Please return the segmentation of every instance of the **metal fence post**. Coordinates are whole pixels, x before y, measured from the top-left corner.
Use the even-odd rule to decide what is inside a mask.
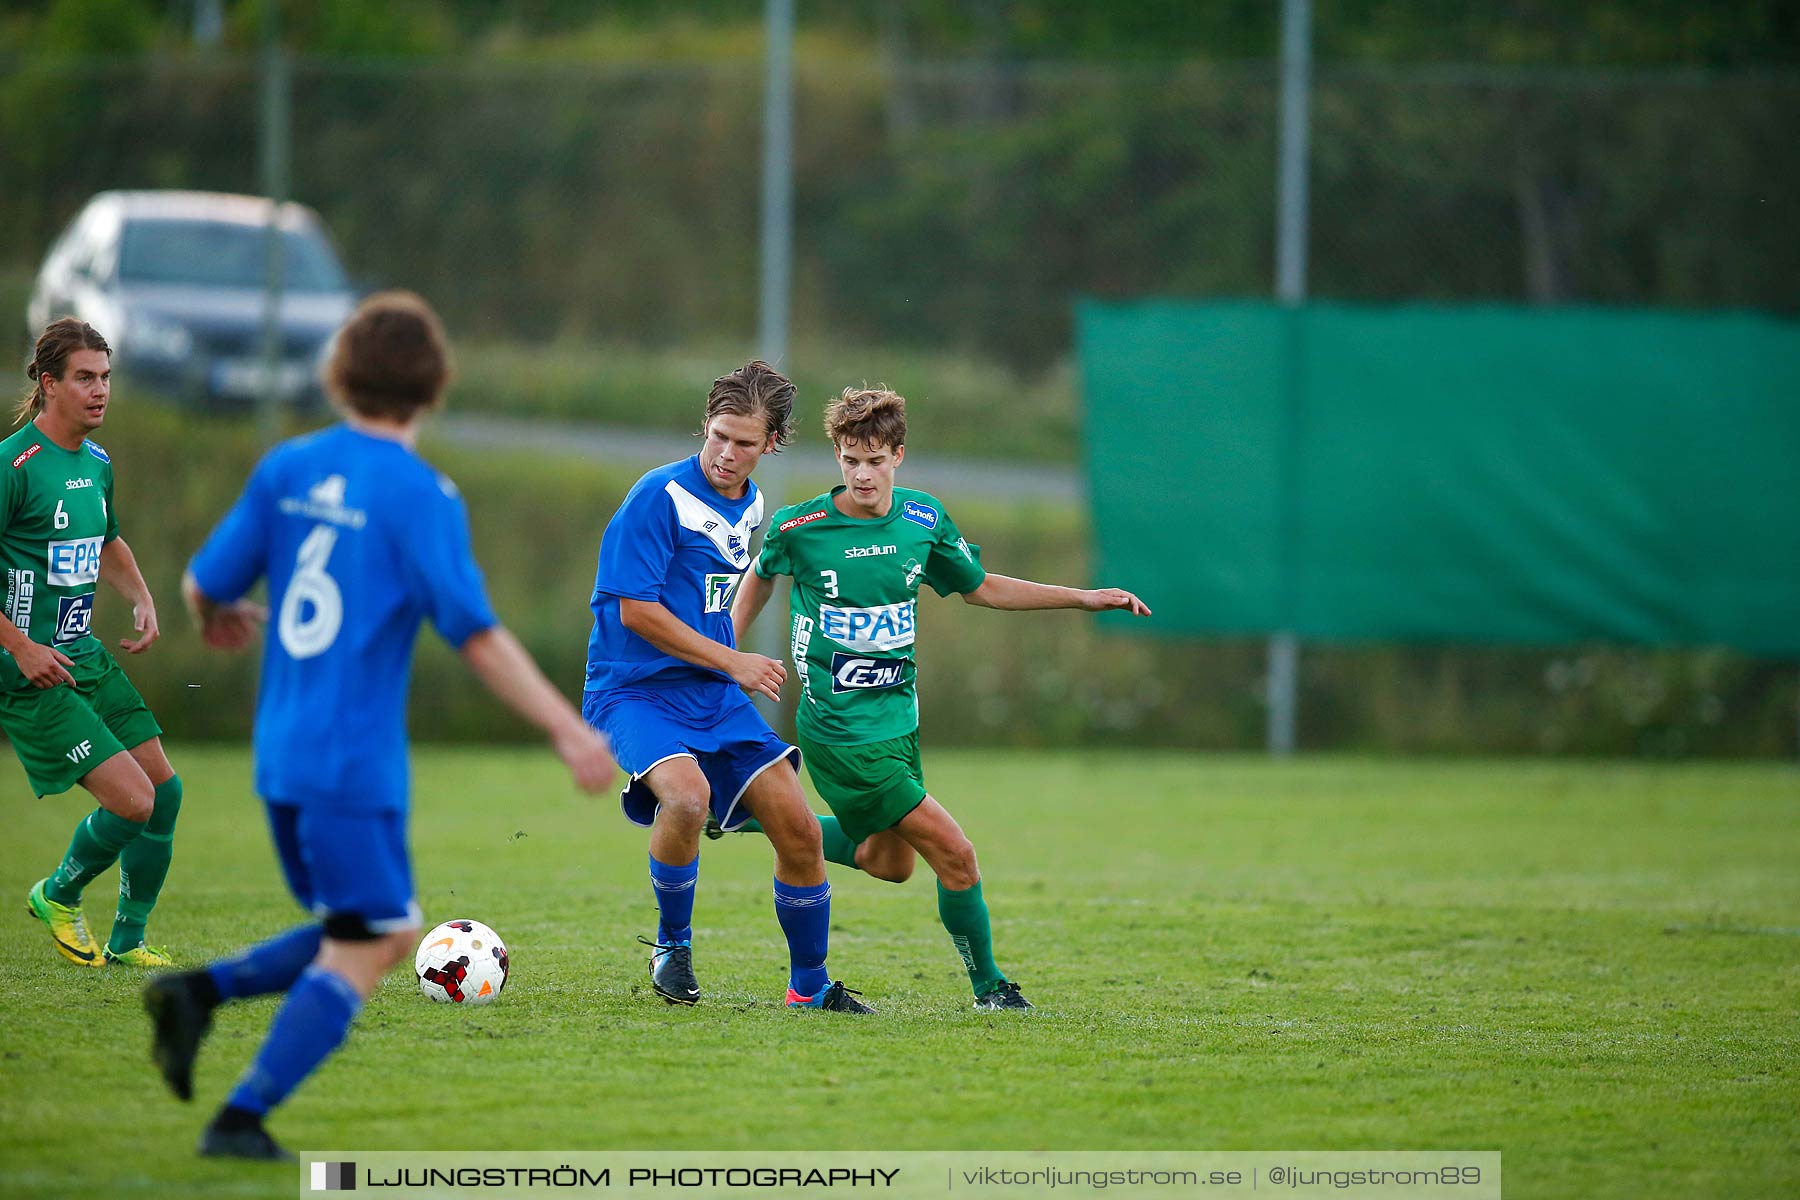
[[[764,89],[758,354],[785,373],[792,370],[786,360],[791,292],[792,226],[792,185],[794,0],[766,0],[766,64]],[[779,588],[753,638],[757,652],[779,661],[784,658],[786,635]],[[787,482],[785,464],[779,455],[766,457],[758,472],[767,516],[786,500]],[[774,722],[780,720],[780,710],[770,702],[759,699]]]
[[[257,399],[257,425],[262,445],[272,446],[280,435],[281,379],[282,354],[280,312],[283,287],[283,246],[279,220],[289,187],[290,125],[289,71],[287,57],[279,38],[277,0],[262,0],[261,167],[264,189],[269,202],[266,248],[262,343],[262,380]]]
[[[1311,0],[1284,0],[1282,14],[1280,133],[1277,226],[1277,294],[1284,306],[1298,310],[1306,297],[1311,43]],[[1282,620],[1289,626],[1271,636],[1268,646],[1266,739],[1269,752],[1281,757],[1292,753],[1296,746],[1299,640],[1292,631],[1297,595],[1294,506],[1297,481],[1298,422],[1301,418],[1300,378],[1291,361],[1283,372],[1287,428],[1278,469],[1278,499],[1283,515],[1278,524]],[[1282,342],[1289,357],[1298,352],[1298,339],[1290,333]]]

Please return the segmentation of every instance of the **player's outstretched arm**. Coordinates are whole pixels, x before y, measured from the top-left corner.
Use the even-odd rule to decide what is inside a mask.
[[[502,626],[494,625],[465,640],[459,653],[483,684],[499,699],[548,735],[554,748],[580,788],[591,793],[603,790],[611,781],[617,768],[604,738],[587,725],[566,698],[551,685],[516,638]]]
[[[964,594],[964,601],[980,606],[1010,611],[1057,609],[1079,609],[1093,612],[1124,610],[1138,616],[1148,616],[1152,611],[1134,594],[1118,588],[1077,589],[1009,577],[990,572],[975,590]]]
[[[733,600],[731,613],[736,643],[743,646],[749,627],[753,624],[772,594],[774,585],[772,580],[767,580],[758,575],[755,569],[745,571]]]
[[[143,653],[158,639],[160,632],[154,602],[149,588],[125,539],[116,537],[102,545],[100,556],[101,577],[133,606],[133,625],[138,636],[134,639],[120,639],[120,647],[132,655]]]
[[[779,703],[781,684],[785,681],[786,669],[782,663],[758,654],[740,652],[704,636],[682,621],[660,602],[620,598],[620,620],[625,628],[643,638],[659,650],[690,663],[723,671],[748,693],[760,693]]]
[[[219,650],[236,650],[244,648],[253,640],[259,627],[267,620],[267,609],[261,605],[244,599],[228,604],[220,604],[203,592],[191,572],[186,572],[182,582],[182,592],[185,605],[207,646]]]

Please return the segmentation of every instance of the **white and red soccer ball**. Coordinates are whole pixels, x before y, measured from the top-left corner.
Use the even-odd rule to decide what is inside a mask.
[[[440,1003],[485,1004],[497,998],[506,984],[509,973],[509,956],[505,945],[493,930],[479,921],[457,919],[442,923],[430,931],[421,942],[415,958],[415,969],[421,990],[429,998]]]

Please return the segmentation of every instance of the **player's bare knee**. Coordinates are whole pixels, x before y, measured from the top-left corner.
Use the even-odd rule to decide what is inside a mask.
[[[795,820],[791,814],[784,814],[759,822],[779,858],[810,861],[823,859],[822,833],[818,822],[808,812],[803,819]]]
[[[112,789],[104,793],[96,793],[101,805],[123,819],[137,823],[147,822],[154,811],[154,793],[146,789],[126,788]]]
[[[934,867],[940,881],[948,890],[961,891],[974,887],[980,879],[974,846],[964,837],[947,847]]]
[[[685,791],[676,791],[667,796],[659,796],[660,806],[656,820],[673,828],[696,833],[703,827],[709,810],[710,796],[704,793]]]
[[[859,861],[858,867],[871,877],[890,882],[904,883],[913,876],[916,859],[911,855],[904,856],[876,854],[870,856],[864,861]]]
[[[870,877],[890,882],[905,882],[912,874],[915,855],[910,845],[888,833],[878,833],[858,844],[855,855],[855,866]]]
[[[775,852],[778,872],[790,879],[822,877],[824,869],[823,843],[819,823],[808,812],[803,820],[796,820],[793,814],[778,812],[759,820]]]

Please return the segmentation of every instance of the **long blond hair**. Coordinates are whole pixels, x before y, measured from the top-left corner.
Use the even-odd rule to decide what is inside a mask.
[[[21,425],[42,411],[46,401],[42,380],[46,375],[60,381],[66,369],[68,357],[79,350],[97,350],[111,355],[111,348],[102,335],[90,325],[74,317],[64,317],[48,325],[36,342],[32,359],[27,365],[26,374],[32,384],[15,407],[15,424]]]

